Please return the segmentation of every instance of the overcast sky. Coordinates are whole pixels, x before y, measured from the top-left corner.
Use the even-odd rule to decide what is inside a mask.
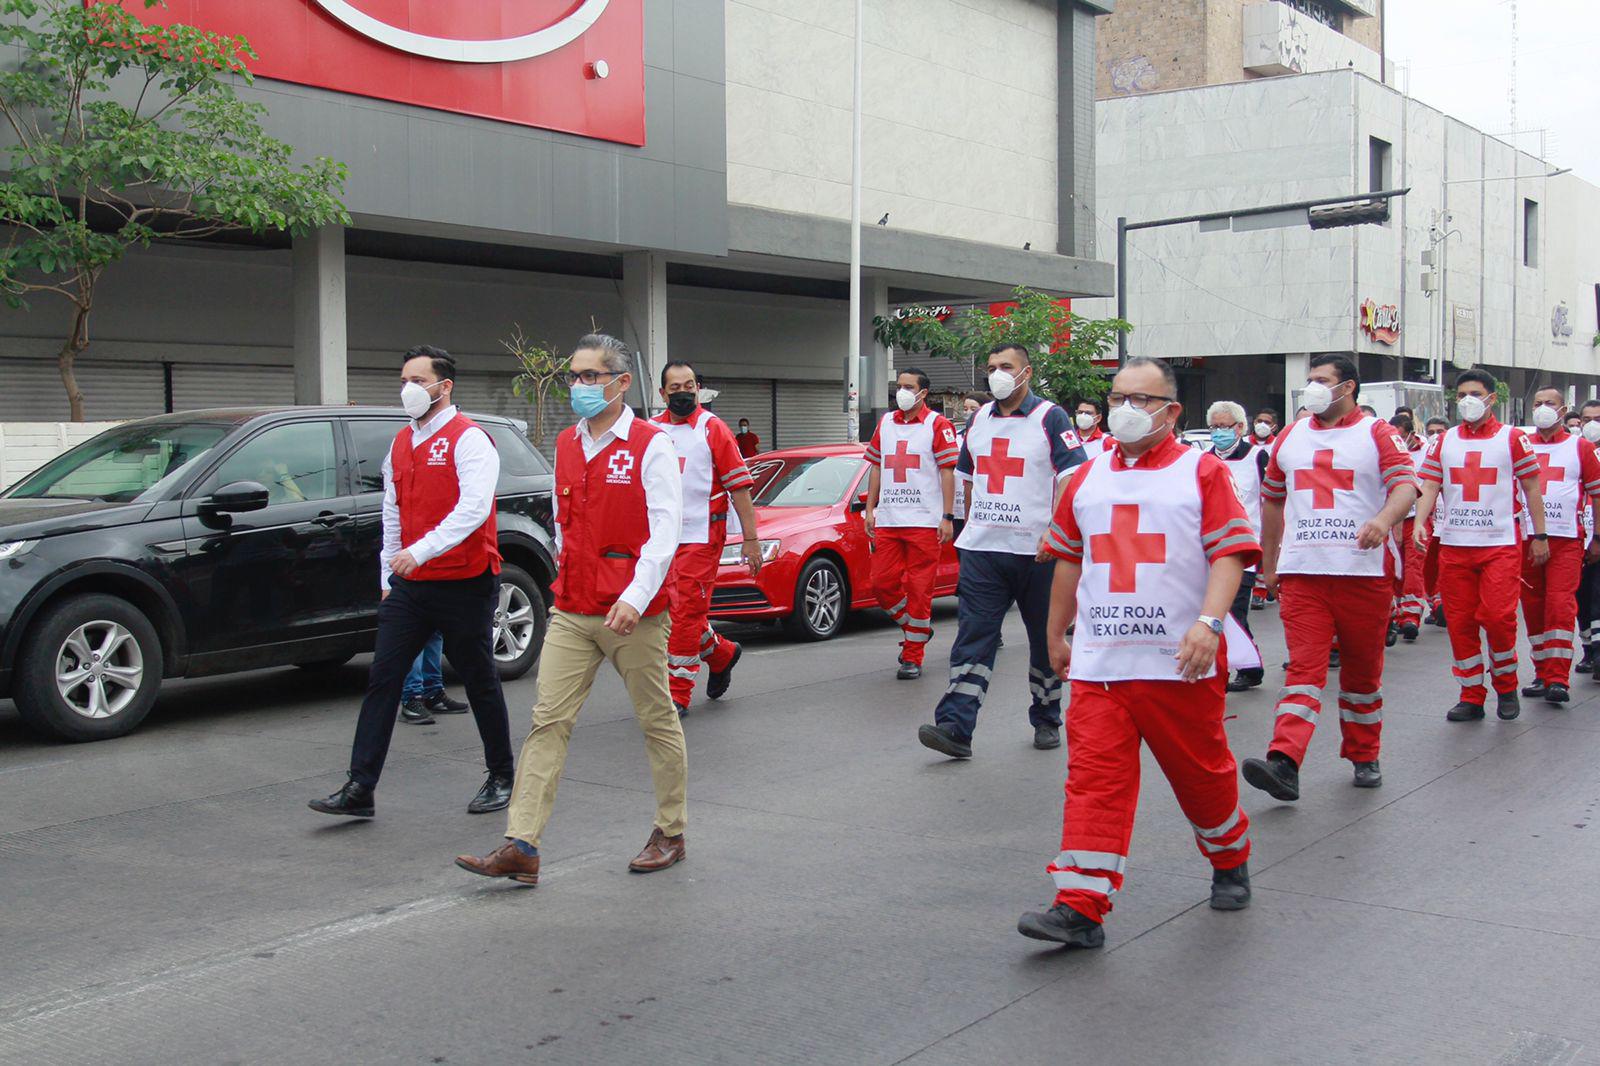
[[[1410,92],[1426,103],[1495,135],[1511,130],[1509,91],[1511,73],[1512,7],[1510,0],[1387,0],[1389,59],[1411,66]],[[1526,131],[1548,128],[1548,156],[1557,166],[1571,167],[1589,181],[1600,185],[1600,17],[1600,0],[1518,0],[1517,128]],[[1519,138],[1518,147],[1538,153],[1540,136],[1527,131]]]

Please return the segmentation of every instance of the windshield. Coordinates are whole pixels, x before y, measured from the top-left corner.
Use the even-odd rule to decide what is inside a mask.
[[[760,464],[766,469],[752,471],[758,486],[753,497],[754,504],[772,507],[807,507],[830,506],[841,501],[854,483],[864,464],[864,460],[856,456],[826,456],[792,459]]]
[[[105,432],[53,460],[4,494],[9,499],[75,499],[123,503],[153,499],[227,435],[232,427],[226,424],[202,423],[164,423],[125,426]]]

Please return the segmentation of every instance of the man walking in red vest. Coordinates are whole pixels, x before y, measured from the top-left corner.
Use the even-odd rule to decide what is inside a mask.
[[[660,426],[636,417],[624,402],[632,380],[632,356],[619,340],[599,333],[581,338],[570,361],[571,403],[581,421],[558,436],[554,496],[559,558],[554,607],[541,657],[532,729],[522,750],[503,845],[484,857],[457,856],[456,865],[476,874],[534,884],[539,880],[539,842],[550,816],[575,719],[587,697],[601,662],[609,659],[623,680],[645,737],[656,799],[655,829],[629,869],[638,873],[661,870],[685,859],[686,752],[683,731],[667,685],[668,591],[664,583],[677,549],[682,522],[681,473],[672,440]]]
[[[374,814],[374,793],[390,744],[405,678],[415,659],[436,632],[443,634],[443,651],[462,679],[484,748],[488,778],[467,809],[472,814],[504,809],[511,795],[513,762],[505,703],[494,658],[492,633],[501,559],[497,543],[495,496],[500,460],[488,436],[452,404],[455,362],[444,350],[422,345],[407,352],[402,370],[402,404],[413,423],[399,432],[382,467],[384,489],[380,583],[383,589],[374,656],[357,724],[348,782],[334,795],[310,802],[311,809],[330,815],[370,817]]]

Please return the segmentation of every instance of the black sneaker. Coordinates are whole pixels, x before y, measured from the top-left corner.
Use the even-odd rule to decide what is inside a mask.
[[[1227,692],[1238,692],[1253,689],[1262,685],[1263,677],[1258,671],[1238,671],[1225,687]]]
[[[1400,635],[1403,640],[1408,643],[1415,642],[1419,635],[1419,626],[1413,622],[1407,622],[1400,627]]]
[[[1429,620],[1432,625],[1441,628],[1447,628],[1445,613],[1444,608],[1441,606],[1434,610]]]
[[[688,705],[674,702],[674,706],[678,716],[681,719],[689,713],[689,709]]]
[[[1399,636],[1399,629],[1395,624],[1390,623],[1387,629],[1385,641],[1385,647],[1392,647],[1398,642]]]
[[[1546,694],[1546,683],[1542,681],[1538,681],[1528,686],[1523,687],[1521,695],[1533,698],[1544,697]]]
[[[375,812],[374,790],[366,786],[360,785],[350,780],[341,789],[326,798],[309,801],[308,805],[312,810],[329,815],[363,818],[372,818]]]
[[[919,742],[924,746],[956,759],[966,759],[971,757],[972,753],[969,741],[959,739],[952,733],[938,725],[924,724],[919,728],[918,735]]]
[[[1034,939],[1056,942],[1068,947],[1085,948],[1098,948],[1104,945],[1104,930],[1101,924],[1062,903],[1056,905],[1045,911],[1027,913],[1018,920],[1017,929],[1021,935]]]
[[[1553,683],[1548,686],[1543,694],[1544,700],[1548,703],[1554,705],[1566,704],[1570,698],[1570,691],[1568,685],[1557,683]]]
[[[1336,669],[1340,667],[1341,660],[1339,651],[1335,649],[1331,651],[1328,664],[1330,669]]]
[[[1048,724],[1039,724],[1035,729],[1033,745],[1036,749],[1047,750],[1059,748],[1061,744],[1060,727]]]
[[[1367,789],[1378,788],[1382,786],[1382,775],[1379,760],[1374,760],[1354,763],[1354,787]]]
[[[433,714],[465,714],[470,708],[468,703],[449,697],[447,693],[441,689],[436,693],[423,699],[423,704],[427,711]]]
[[[1282,801],[1296,801],[1299,797],[1297,765],[1287,756],[1278,752],[1269,752],[1265,759],[1249,758],[1242,763],[1242,775],[1247,783]]]
[[[1581,658],[1573,667],[1574,672],[1588,674],[1593,672],[1596,651],[1594,645],[1586,645]]]
[[[1485,716],[1485,711],[1483,705],[1462,701],[1449,710],[1446,715],[1447,721],[1458,722],[1482,720]]]
[[[424,703],[419,697],[403,701],[399,714],[399,720],[404,723],[418,725],[435,724],[435,720]]]
[[[471,801],[467,809],[470,814],[488,813],[505,809],[509,804],[513,792],[514,780],[512,775],[498,775],[490,773],[483,785]]]
[[[910,680],[919,679],[922,675],[922,669],[921,665],[904,661],[900,661],[896,676],[898,680]]]
[[[725,670],[709,672],[706,689],[706,694],[709,699],[717,700],[726,694],[731,683],[731,674],[742,656],[742,645],[735,644],[733,655]]]
[[[1214,870],[1209,905],[1211,909],[1225,911],[1246,909],[1251,902],[1251,888],[1247,864],[1242,864],[1235,868],[1226,870],[1218,869]]]
[[[1518,718],[1520,714],[1520,702],[1516,692],[1498,693],[1497,710],[1497,716],[1502,720],[1509,721]]]

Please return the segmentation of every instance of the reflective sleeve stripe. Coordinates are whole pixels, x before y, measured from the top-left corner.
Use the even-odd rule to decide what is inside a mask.
[[[1259,547],[1253,532],[1247,532],[1238,536],[1231,537],[1207,549],[1206,554],[1208,560],[1213,560],[1234,548],[1244,547],[1253,549]]]
[[[1386,484],[1396,480],[1411,480],[1415,474],[1415,468],[1407,463],[1382,470],[1381,477]]]
[[[1107,878],[1090,876],[1066,870],[1052,870],[1051,874],[1058,890],[1080,890],[1098,893],[1108,897],[1118,890],[1111,880]]]
[[[864,457],[869,464],[876,465],[881,465],[881,454],[875,449],[870,447],[864,452]]]
[[[1190,822],[1196,834],[1201,837],[1214,840],[1222,838],[1238,826],[1243,816],[1242,808],[1236,806],[1234,810],[1226,820],[1217,826],[1209,828],[1202,827],[1192,822]]]
[[[1536,475],[1539,471],[1537,460],[1531,456],[1526,456],[1514,464],[1514,476],[1520,479]]]
[[[1127,861],[1126,856],[1114,853],[1076,850],[1063,850],[1055,860],[1051,867],[1062,870],[1099,871],[1120,874],[1125,873]]]
[[[1382,691],[1368,694],[1351,693],[1341,690],[1338,695],[1340,703],[1347,703],[1353,706],[1362,706],[1382,703]]]
[[[1383,715],[1381,709],[1363,713],[1341,707],[1340,712],[1340,720],[1355,724],[1372,725],[1381,724]]]
[[[1209,532],[1202,532],[1201,542],[1203,547],[1209,547],[1237,532],[1253,533],[1252,527],[1247,518],[1236,518],[1229,521],[1219,528]]]
[[[976,663],[954,664],[950,669],[950,679],[954,680],[967,676],[986,681],[992,678],[992,668]]]

